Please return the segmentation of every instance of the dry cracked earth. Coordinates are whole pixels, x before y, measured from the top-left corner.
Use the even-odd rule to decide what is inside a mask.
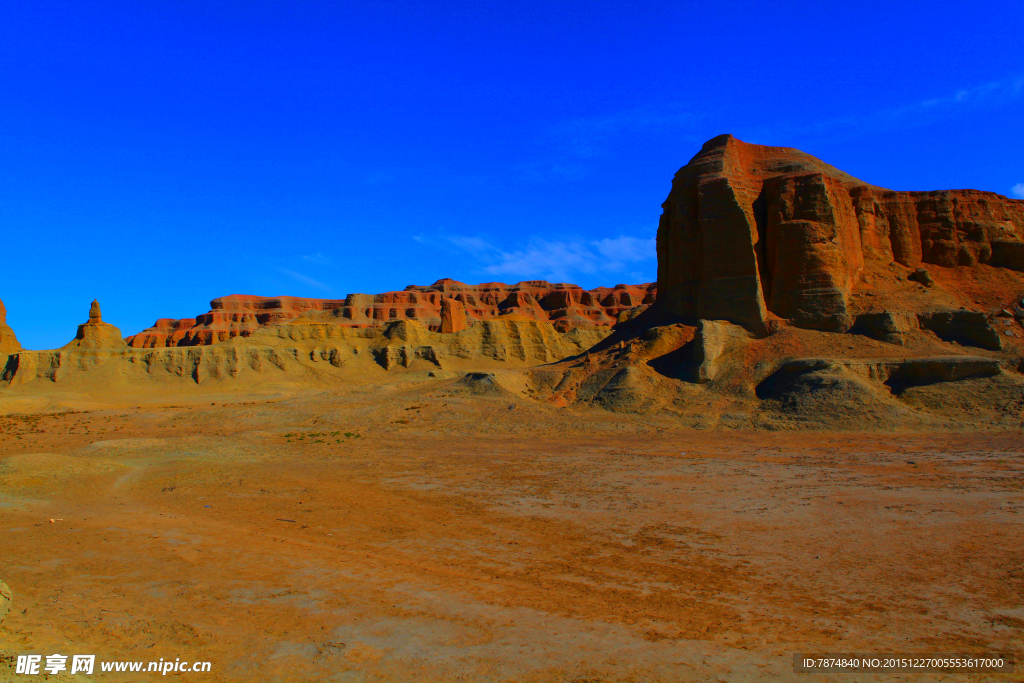
[[[551,408],[534,402],[464,395],[450,382],[405,382],[320,392],[246,396],[207,394],[57,414],[0,417],[0,576],[14,590],[13,608],[0,629],[0,680],[33,680],[13,673],[17,654],[94,653],[102,660],[201,660],[211,662],[211,672],[179,677],[207,681],[375,681],[568,682],[1014,680],[1021,674],[796,674],[791,667],[795,652],[1021,652],[1024,639],[1024,451],[1019,432],[914,434],[790,433],[682,430],[665,418]],[[162,675],[95,673],[93,680],[158,680]]]

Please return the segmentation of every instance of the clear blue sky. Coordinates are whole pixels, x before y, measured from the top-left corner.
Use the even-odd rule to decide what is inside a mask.
[[[670,178],[709,138],[727,131],[749,142],[798,147],[872,183],[896,189],[973,188],[1024,195],[1024,14],[1019,3],[627,2],[361,2],[0,1],[0,215],[3,250],[0,290],[12,326],[27,348],[52,348],[68,342],[98,296],[106,319],[133,334],[160,317],[191,317],[207,310],[210,298],[235,293],[337,297],[353,292],[381,292],[450,277],[469,282],[547,278],[594,286],[655,279],[654,237]]]

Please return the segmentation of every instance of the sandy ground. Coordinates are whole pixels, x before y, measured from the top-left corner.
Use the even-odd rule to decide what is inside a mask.
[[[1021,680],[1022,674],[794,674],[794,652],[899,652],[1022,651],[1024,644],[1024,446],[1019,432],[881,435],[677,430],[668,419],[555,409],[520,400],[465,395],[443,382],[353,386],[338,391],[245,397],[210,394],[74,413],[0,417],[0,576],[14,589],[15,605],[0,629],[0,680],[34,680],[13,674],[16,654],[96,654],[100,660],[207,660],[212,672],[180,677],[206,681],[658,681]],[[95,673],[96,680],[158,680],[160,675]]]

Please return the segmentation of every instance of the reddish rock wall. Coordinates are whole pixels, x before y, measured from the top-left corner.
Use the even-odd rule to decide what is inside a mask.
[[[293,319],[306,312],[331,310],[345,304],[344,300],[328,300],[293,297],[263,297],[243,295],[233,295],[212,300],[210,311],[193,319],[160,319],[151,327],[127,339],[130,346],[137,348],[150,348],[168,346],[190,346],[211,344],[238,336],[248,336],[261,327]]]
[[[1024,241],[1024,201],[1012,200],[993,193],[971,190],[896,192],[869,185],[799,150],[747,144],[725,134],[707,142],[696,156],[676,174],[661,220],[658,233],[659,297],[656,312],[692,319],[724,319],[763,334],[771,313],[800,326],[829,330],[847,330],[853,322],[848,299],[856,278],[869,262],[915,266],[923,263],[946,267],[986,264],[1014,267],[1018,252],[1015,245]]]
[[[1,300],[0,302],[0,355],[17,353],[21,350],[21,346],[16,337],[14,331],[6,324],[6,310]]]
[[[465,307],[463,303],[453,298],[444,298],[441,300],[440,311],[441,319],[440,332],[445,333],[454,333],[467,329],[468,325],[466,317]]]
[[[468,323],[514,314],[533,320],[550,321],[563,331],[579,326],[612,325],[621,312],[655,301],[657,286],[652,283],[585,290],[576,285],[541,281],[527,281],[512,285],[497,283],[471,285],[444,278],[429,286],[409,286],[405,290],[373,295],[351,294],[343,300],[334,300],[236,295],[213,299],[210,312],[191,320],[160,319],[150,328],[127,339],[129,345],[138,348],[202,345],[225,341],[237,336],[248,336],[261,327],[293,320],[301,315],[350,327],[380,326],[395,320],[417,320],[436,330],[442,329],[442,300],[451,299],[461,302]]]

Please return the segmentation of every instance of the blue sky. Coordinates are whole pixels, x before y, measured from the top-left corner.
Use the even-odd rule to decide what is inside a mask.
[[[653,238],[672,176],[709,138],[727,131],[749,142],[798,147],[872,183],[900,190],[974,188],[1024,196],[1024,14],[1017,3],[518,2],[161,2],[0,2],[0,225],[4,248],[0,290],[11,325],[27,348],[53,348],[67,342],[97,296],[108,320],[130,335],[161,317],[191,317],[207,310],[210,298],[236,293],[340,298],[351,292],[380,292],[449,277],[471,282],[544,278],[594,286],[654,280],[656,270]]]

